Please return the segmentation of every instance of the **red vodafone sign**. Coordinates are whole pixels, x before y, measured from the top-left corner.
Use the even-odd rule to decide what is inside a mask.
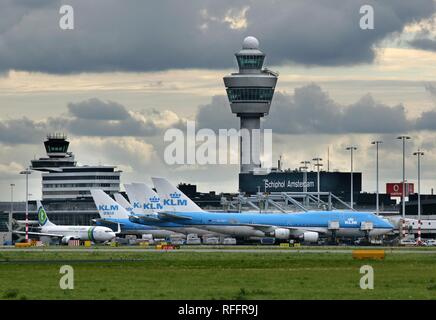
[[[402,197],[403,189],[403,185],[400,181],[400,183],[386,183],[386,192],[388,195],[389,193],[391,197]],[[405,195],[407,196],[414,193],[414,184],[412,183],[406,183],[405,186],[406,186],[406,190]]]

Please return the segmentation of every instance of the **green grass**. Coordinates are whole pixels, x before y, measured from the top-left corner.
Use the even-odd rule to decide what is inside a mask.
[[[436,255],[430,254],[388,253],[385,261],[359,261],[351,259],[351,254],[303,253],[237,253],[161,252],[117,252],[113,250],[97,250],[93,252],[42,252],[37,250],[30,252],[14,251],[0,253],[0,266],[0,299],[436,299]],[[58,270],[64,263],[73,266],[75,274],[75,290],[63,290],[58,286],[61,275]],[[375,274],[374,290],[362,290],[359,286],[360,275],[359,270],[364,263],[373,266]]]

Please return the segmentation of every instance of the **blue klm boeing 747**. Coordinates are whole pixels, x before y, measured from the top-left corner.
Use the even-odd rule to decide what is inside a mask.
[[[327,236],[332,234],[329,228],[329,223],[336,222],[339,227],[335,232],[337,236],[349,237],[376,236],[382,235],[391,231],[393,227],[387,220],[372,213],[368,212],[340,211],[316,211],[300,213],[223,213],[207,212],[198,207],[193,201],[163,178],[151,178],[160,197],[168,204],[165,211],[158,214],[159,219],[189,226],[238,237],[265,237],[270,236],[279,239],[289,239],[294,238],[309,242],[316,242],[320,235]]]

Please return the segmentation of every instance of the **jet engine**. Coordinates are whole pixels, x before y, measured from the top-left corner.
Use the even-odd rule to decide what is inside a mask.
[[[319,234],[317,232],[307,231],[308,232],[304,232],[300,237],[304,242],[317,242],[319,238]]]
[[[290,230],[288,229],[282,228],[278,228],[274,230],[273,234],[275,238],[280,239],[289,239],[290,237]]]
[[[61,243],[64,244],[68,244],[69,240],[75,240],[79,239],[79,238],[71,236],[65,236],[61,239]]]

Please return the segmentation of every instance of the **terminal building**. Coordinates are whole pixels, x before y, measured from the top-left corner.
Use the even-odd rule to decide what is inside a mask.
[[[121,171],[117,170],[115,166],[78,166],[73,153],[68,151],[69,143],[66,136],[62,134],[49,134],[44,144],[47,155],[47,157],[36,159],[31,161],[30,170],[42,171],[42,200],[71,200],[82,199],[91,197],[90,190],[96,188],[104,190],[107,194],[112,194],[119,191],[120,187],[120,175]]]
[[[66,136],[62,134],[49,134],[44,144],[47,156],[32,160],[30,168],[32,170],[42,172],[42,200],[43,204],[50,216],[50,220],[56,224],[75,225],[88,225],[92,224],[92,219],[98,218],[99,216],[90,193],[90,189],[101,189],[111,195],[120,191],[120,179],[121,171],[116,166],[98,165],[78,165],[76,161],[73,153],[68,151],[69,143]],[[36,205],[34,201],[29,202],[29,217],[36,219]],[[20,220],[24,220],[24,212],[18,208],[13,218]]]

